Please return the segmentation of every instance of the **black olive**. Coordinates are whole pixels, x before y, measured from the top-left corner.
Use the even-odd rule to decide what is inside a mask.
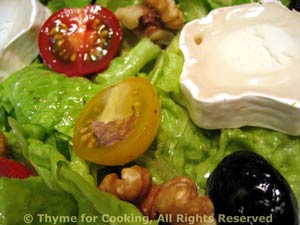
[[[289,7],[290,9],[294,9],[298,11],[299,13],[300,11],[300,0],[292,0],[290,3]]]
[[[215,208],[215,215],[216,219],[220,225],[224,224],[228,224],[255,225],[261,224],[268,225],[298,225],[299,221],[297,211],[297,203],[294,194],[289,185],[282,175],[267,162],[262,156],[250,151],[238,151],[224,158],[210,176],[207,182],[207,192],[213,203]]]

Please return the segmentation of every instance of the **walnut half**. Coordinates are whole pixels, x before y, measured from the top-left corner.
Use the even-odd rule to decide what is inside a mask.
[[[145,0],[145,4],[146,2],[159,11],[160,16],[166,27],[172,29],[176,30],[181,29],[184,23],[183,14],[176,5],[175,1],[173,0]]]
[[[123,8],[119,8],[114,12],[123,25],[127,28],[134,31],[137,35],[141,36],[145,36],[149,38],[156,43],[160,45],[167,45],[171,41],[174,36],[174,31],[182,28],[184,24],[183,14],[177,6],[174,0],[146,0],[140,4]]]
[[[209,224],[215,224],[215,220],[213,219],[214,211],[213,204],[207,195],[199,196],[197,192],[197,188],[194,182],[189,178],[184,176],[175,178],[163,184],[160,190],[156,196],[155,207],[157,212],[162,215],[170,218],[167,219],[172,221],[172,224],[181,225],[185,225],[187,222],[187,218],[192,219],[193,217],[194,224],[202,224],[200,225]]]
[[[134,166],[129,168],[124,168],[121,172],[121,179],[118,178],[117,174],[110,174],[105,177],[99,187],[101,191],[109,192],[119,197],[120,199],[132,202],[138,206],[144,215],[148,216],[151,219],[157,219],[158,216],[167,217],[166,221],[175,225],[180,225],[191,224],[189,221],[181,217],[183,216],[191,218],[194,217],[195,224],[202,225],[215,225],[216,222],[213,216],[214,214],[213,204],[207,195],[200,196],[198,195],[197,188],[194,182],[189,178],[184,176],[175,178],[165,183],[157,185],[152,183],[150,174],[147,169],[138,166]]]
[[[151,180],[151,176],[147,169],[137,166],[132,166],[134,167],[126,168],[122,169],[121,174],[121,180],[115,172],[106,176],[105,176],[102,182],[98,188],[102,191],[109,192],[115,195],[119,198],[123,200],[135,203],[139,202],[148,192],[152,182]]]

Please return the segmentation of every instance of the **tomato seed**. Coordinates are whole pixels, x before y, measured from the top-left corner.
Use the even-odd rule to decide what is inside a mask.
[[[85,127],[80,130],[80,134],[84,134],[89,131],[87,130],[90,128],[87,127]]]
[[[72,62],[75,62],[77,57],[77,53],[73,53],[70,58],[71,63]]]
[[[81,135],[81,140],[82,142],[86,142],[89,141],[90,137],[91,139],[91,133],[88,133],[86,134],[82,136]]]
[[[91,148],[95,147],[96,143],[96,139],[94,138],[92,138],[87,145],[87,148]]]

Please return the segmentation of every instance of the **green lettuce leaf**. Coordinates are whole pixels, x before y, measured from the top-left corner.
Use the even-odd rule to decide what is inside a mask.
[[[107,222],[107,216],[113,217],[122,216],[126,217],[126,216],[130,215],[135,219],[134,224],[143,224],[146,218],[141,213],[134,205],[120,200],[116,197],[109,193],[99,191],[96,187],[95,184],[93,185],[86,180],[83,175],[78,173],[78,170],[74,171],[71,164],[52,146],[35,139],[29,139],[28,142],[29,143],[25,153],[26,158],[30,161],[39,173],[47,180],[51,180],[50,187],[56,190],[62,190],[71,195],[76,200],[78,207],[78,218],[81,218],[83,214],[96,219],[90,223],[92,224],[132,224],[133,220],[129,219],[120,223],[116,221]],[[79,220],[77,224],[86,224],[85,220]],[[156,221],[151,221],[155,225]]]
[[[177,0],[176,2],[177,2],[179,7],[182,11],[184,16],[185,22],[188,22],[192,20],[200,18],[207,15],[210,11],[217,8],[230,6],[244,4],[255,2],[261,2],[258,0],[204,0],[188,0],[190,1],[184,0]],[[281,1],[284,5],[288,7],[291,1],[292,0],[281,0]]]
[[[157,148],[154,152],[150,151],[138,161],[147,167],[151,171],[155,181],[159,183],[170,179],[173,177],[183,175],[195,178],[198,174],[194,169],[199,163],[203,161],[216,151],[215,141],[206,137],[206,132],[200,129],[193,124],[186,110],[175,101],[176,96],[180,96],[180,89],[178,80],[182,70],[183,59],[177,45],[178,37],[176,37],[169,47],[160,54],[153,69],[149,75],[149,78],[156,89],[159,96],[161,107],[161,118],[159,130],[156,138]],[[155,159],[152,156],[148,158],[149,154],[153,154]]]
[[[184,0],[179,0],[175,2],[177,2],[180,9],[183,13],[185,22],[188,22],[192,20],[200,18],[207,15],[211,8],[208,2],[207,1],[199,0],[188,0],[190,1]]]
[[[149,78],[156,89],[159,93],[174,94],[179,94],[180,92],[179,82],[178,81],[182,70],[183,62],[183,58],[177,44],[179,36],[177,35],[168,47],[167,50],[163,50],[157,59],[155,65],[153,69],[149,74]]]
[[[96,0],[96,4],[98,4],[108,8],[113,11],[114,11],[118,8],[120,8],[135,5],[143,1],[141,0],[117,0],[119,1],[113,0]]]
[[[88,5],[92,3],[92,0],[41,0],[41,2],[47,6],[52,12],[55,12],[63,8],[81,8]]]
[[[43,65],[37,63],[29,66],[15,73],[2,83],[2,98],[6,100],[6,110],[13,115],[18,122],[24,124],[32,124],[45,128],[46,132],[50,133],[54,130],[58,131],[72,137],[73,129],[80,112],[83,108],[88,100],[100,90],[99,86],[95,85],[87,79],[83,78],[69,78],[65,76],[49,70]]]
[[[114,85],[126,79],[136,75],[149,63],[157,57],[160,53],[160,48],[156,45],[146,38],[142,38],[130,51],[123,55],[114,59],[110,64],[108,69],[101,73],[96,76],[95,82],[99,84],[103,88],[109,86]]]
[[[77,216],[78,212],[77,204],[73,197],[65,192],[51,190],[45,183],[41,177],[31,177],[27,179],[20,179],[0,178],[0,213],[1,211],[0,220],[0,225],[17,225],[24,224],[24,220],[29,219],[32,215],[32,225],[45,224],[51,225],[53,222],[42,219],[45,215],[58,217],[69,216]],[[56,224],[62,225],[73,224],[73,223],[66,221],[58,221]]]
[[[127,225],[138,224],[136,225],[145,224],[152,224],[157,225],[157,221],[150,221],[147,217],[142,215],[140,211],[133,205],[127,202],[122,201],[117,198],[109,193],[101,192],[92,186],[88,185],[78,174],[68,168],[68,167],[64,162],[60,162],[58,165],[57,177],[58,181],[61,185],[67,192],[72,194],[77,201],[79,206],[79,215],[91,215],[98,219],[96,219],[94,224],[122,224]],[[120,222],[113,220],[109,223],[107,221],[108,216],[112,218],[123,218],[124,220]],[[87,224],[82,222],[77,224]]]

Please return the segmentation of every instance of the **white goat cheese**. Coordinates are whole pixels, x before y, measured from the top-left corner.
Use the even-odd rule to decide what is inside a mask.
[[[271,1],[262,3],[250,3],[237,6],[220,8],[212,11],[206,17],[192,21],[185,25],[180,35],[179,46],[185,59],[180,81],[184,103],[196,125],[207,129],[234,128],[245,126],[258,126],[272,129],[294,135],[300,135],[300,13],[290,10],[278,2]]]
[[[51,14],[50,10],[44,6],[37,0],[0,0],[0,12],[1,10],[0,19],[0,81],[3,80],[13,72],[31,63],[38,54],[39,54],[37,37],[38,37],[39,30],[44,22]]]

